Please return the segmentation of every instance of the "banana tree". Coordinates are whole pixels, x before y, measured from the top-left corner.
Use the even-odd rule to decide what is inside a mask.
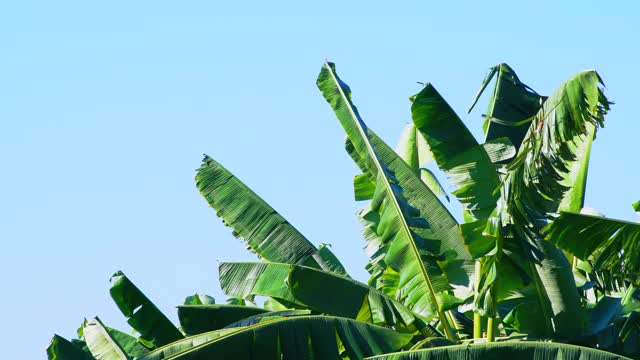
[[[479,142],[431,83],[410,98],[411,119],[394,150],[365,123],[352,100],[350,87],[338,76],[334,63],[324,62],[316,84],[346,133],[345,150],[362,172],[353,178],[355,200],[368,202],[360,212],[369,279],[363,282],[351,277],[327,245],[315,245],[249,187],[214,159],[206,155],[196,175],[196,186],[212,209],[260,261],[220,263],[220,286],[229,299],[224,305],[205,295],[190,295],[178,309],[179,326],[174,325],[121,271],[112,276],[111,296],[138,336],[129,335],[107,326],[98,318],[84,322],[71,342],[57,335],[47,350],[49,359],[212,359],[220,358],[359,359],[367,357],[393,359],[470,358],[501,358],[508,356],[548,359],[617,359],[623,355],[640,358],[640,302],[636,290],[639,261],[634,255],[640,241],[640,224],[585,214],[583,207],[591,145],[609,107],[599,75],[594,71],[580,72],[563,83],[549,96],[539,95],[520,80],[506,63],[491,68],[472,104],[470,112],[495,79],[484,124],[485,139]],[[451,199],[432,170],[435,165],[444,173],[463,209],[459,222],[446,207]]]

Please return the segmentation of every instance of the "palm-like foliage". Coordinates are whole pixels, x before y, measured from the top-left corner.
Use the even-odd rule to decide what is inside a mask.
[[[410,98],[412,122],[405,127],[395,152],[365,124],[352,100],[351,89],[338,77],[334,64],[325,62],[316,83],[346,132],[345,150],[362,171],[353,181],[356,201],[369,201],[358,215],[362,223],[370,277],[366,284],[353,279],[326,245],[315,246],[281,215],[219,163],[206,155],[196,175],[196,186],[217,214],[261,261],[220,264],[220,285],[229,298],[228,304],[218,304],[208,295],[190,295],[178,309],[178,328],[120,271],[112,278],[111,296],[137,333],[137,337],[110,328],[97,318],[82,323],[78,339],[68,341],[56,335],[47,351],[49,359],[249,359],[260,358],[323,359],[327,358],[432,359],[474,358],[607,359],[622,358],[614,353],[640,358],[640,302],[635,298],[640,263],[635,255],[639,243],[640,225],[582,213],[591,145],[609,107],[596,71],[581,72],[566,81],[549,97],[539,95],[520,80],[506,63],[492,67],[473,102],[472,109],[492,80],[496,78],[485,119],[485,142],[480,144],[431,83]],[[450,198],[427,164],[433,161],[446,174],[455,196],[464,206],[461,223],[445,207]]]

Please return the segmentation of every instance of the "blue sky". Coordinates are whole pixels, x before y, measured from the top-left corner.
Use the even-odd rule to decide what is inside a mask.
[[[0,269],[3,276],[0,309],[4,358],[44,359],[44,349],[54,332],[71,338],[84,317],[99,315],[106,324],[130,330],[108,295],[110,275],[121,268],[171,319],[176,319],[174,306],[194,292],[208,293],[223,302],[216,275],[219,261],[253,259],[197,193],[193,178],[204,152],[215,158],[267,200],[315,243],[329,243],[354,276],[366,280],[361,240],[351,186],[356,168],[343,150],[343,131],[314,84],[324,57],[334,61],[342,78],[350,85],[363,119],[393,145],[410,116],[408,97],[419,90],[418,82],[431,81],[476,134],[480,135],[482,110],[464,113],[489,66],[507,61],[525,82],[544,95],[576,71],[595,67],[606,81],[608,97],[616,102],[593,148],[587,203],[612,217],[637,220],[629,205],[639,199],[637,155],[638,114],[638,6],[633,2],[615,6],[593,1],[569,2],[386,2],[384,6],[368,2],[180,2],[159,1],[47,2],[14,1],[0,4],[0,154],[3,170],[0,180]]]

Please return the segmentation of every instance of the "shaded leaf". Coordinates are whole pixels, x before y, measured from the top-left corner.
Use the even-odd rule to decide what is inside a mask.
[[[178,307],[178,315],[181,326],[186,335],[195,335],[220,329],[248,317],[269,312],[261,308],[247,306],[229,305],[184,305]]]
[[[515,147],[519,147],[523,140],[532,120],[532,116],[537,113],[545,99],[519,80],[514,70],[506,64],[502,63],[492,67],[483,82],[469,109],[471,111],[493,77],[497,74],[495,86],[491,94],[483,128],[485,132],[485,140],[490,141],[503,137],[507,137]]]
[[[607,271],[614,275],[636,282],[640,268],[640,259],[637,255],[640,250],[640,224],[590,215],[566,212],[562,212],[545,230],[546,239],[562,249],[584,260],[591,259],[594,271]]]
[[[46,350],[48,360],[94,360],[94,358],[90,353],[86,352],[80,348],[64,338],[55,334]]]
[[[411,109],[414,124],[426,141],[439,167],[445,172],[456,189],[453,193],[470,213],[477,219],[486,219],[494,209],[499,195],[496,191],[500,185],[500,180],[493,164],[484,147],[479,145],[469,130],[437,91],[431,84],[427,84],[415,97]]]
[[[389,329],[347,319],[323,316],[302,316],[281,319],[257,324],[243,328],[225,329],[223,334],[214,332],[211,339],[205,340],[203,335],[190,348],[187,343],[178,350],[167,350],[168,355],[162,354],[159,349],[151,355],[142,359],[147,360],[174,359],[178,360],[219,358],[224,359],[255,359],[258,353],[261,359],[341,359],[340,349],[344,349],[344,355],[350,359],[358,359],[401,349],[409,343],[412,337],[408,334],[401,334]]]
[[[456,359],[475,360],[527,359],[554,360],[622,360],[627,358],[600,350],[566,344],[545,342],[515,341],[513,342],[504,342],[480,344],[469,344],[410,351],[379,356],[368,358],[379,360],[401,360],[405,359],[418,360],[452,360]]]

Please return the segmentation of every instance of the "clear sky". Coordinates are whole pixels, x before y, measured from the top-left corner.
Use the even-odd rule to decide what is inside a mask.
[[[176,321],[175,306],[193,292],[207,293],[224,302],[217,280],[218,262],[253,259],[197,193],[193,178],[204,152],[215,158],[267,200],[315,243],[329,243],[353,275],[366,280],[359,225],[354,214],[360,206],[353,201],[352,178],[357,169],[343,150],[343,131],[314,84],[324,57],[336,62],[339,74],[350,85],[363,119],[394,146],[403,126],[410,118],[408,97],[421,88],[416,82],[431,81],[476,134],[480,132],[486,100],[470,115],[464,113],[488,68],[502,61],[512,65],[525,83],[547,95],[563,80],[581,69],[596,68],[605,80],[608,96],[616,103],[594,145],[586,203],[612,217],[639,221],[629,205],[640,198],[638,157],[639,7],[634,1],[607,4],[601,1],[469,2],[370,2],[342,1],[303,2],[125,1],[7,1],[0,3],[0,205],[0,270],[3,276],[0,303],[2,358],[39,359],[54,332],[70,338],[84,317],[99,315],[109,325],[129,330],[108,293],[110,275],[120,268],[164,311]]]

